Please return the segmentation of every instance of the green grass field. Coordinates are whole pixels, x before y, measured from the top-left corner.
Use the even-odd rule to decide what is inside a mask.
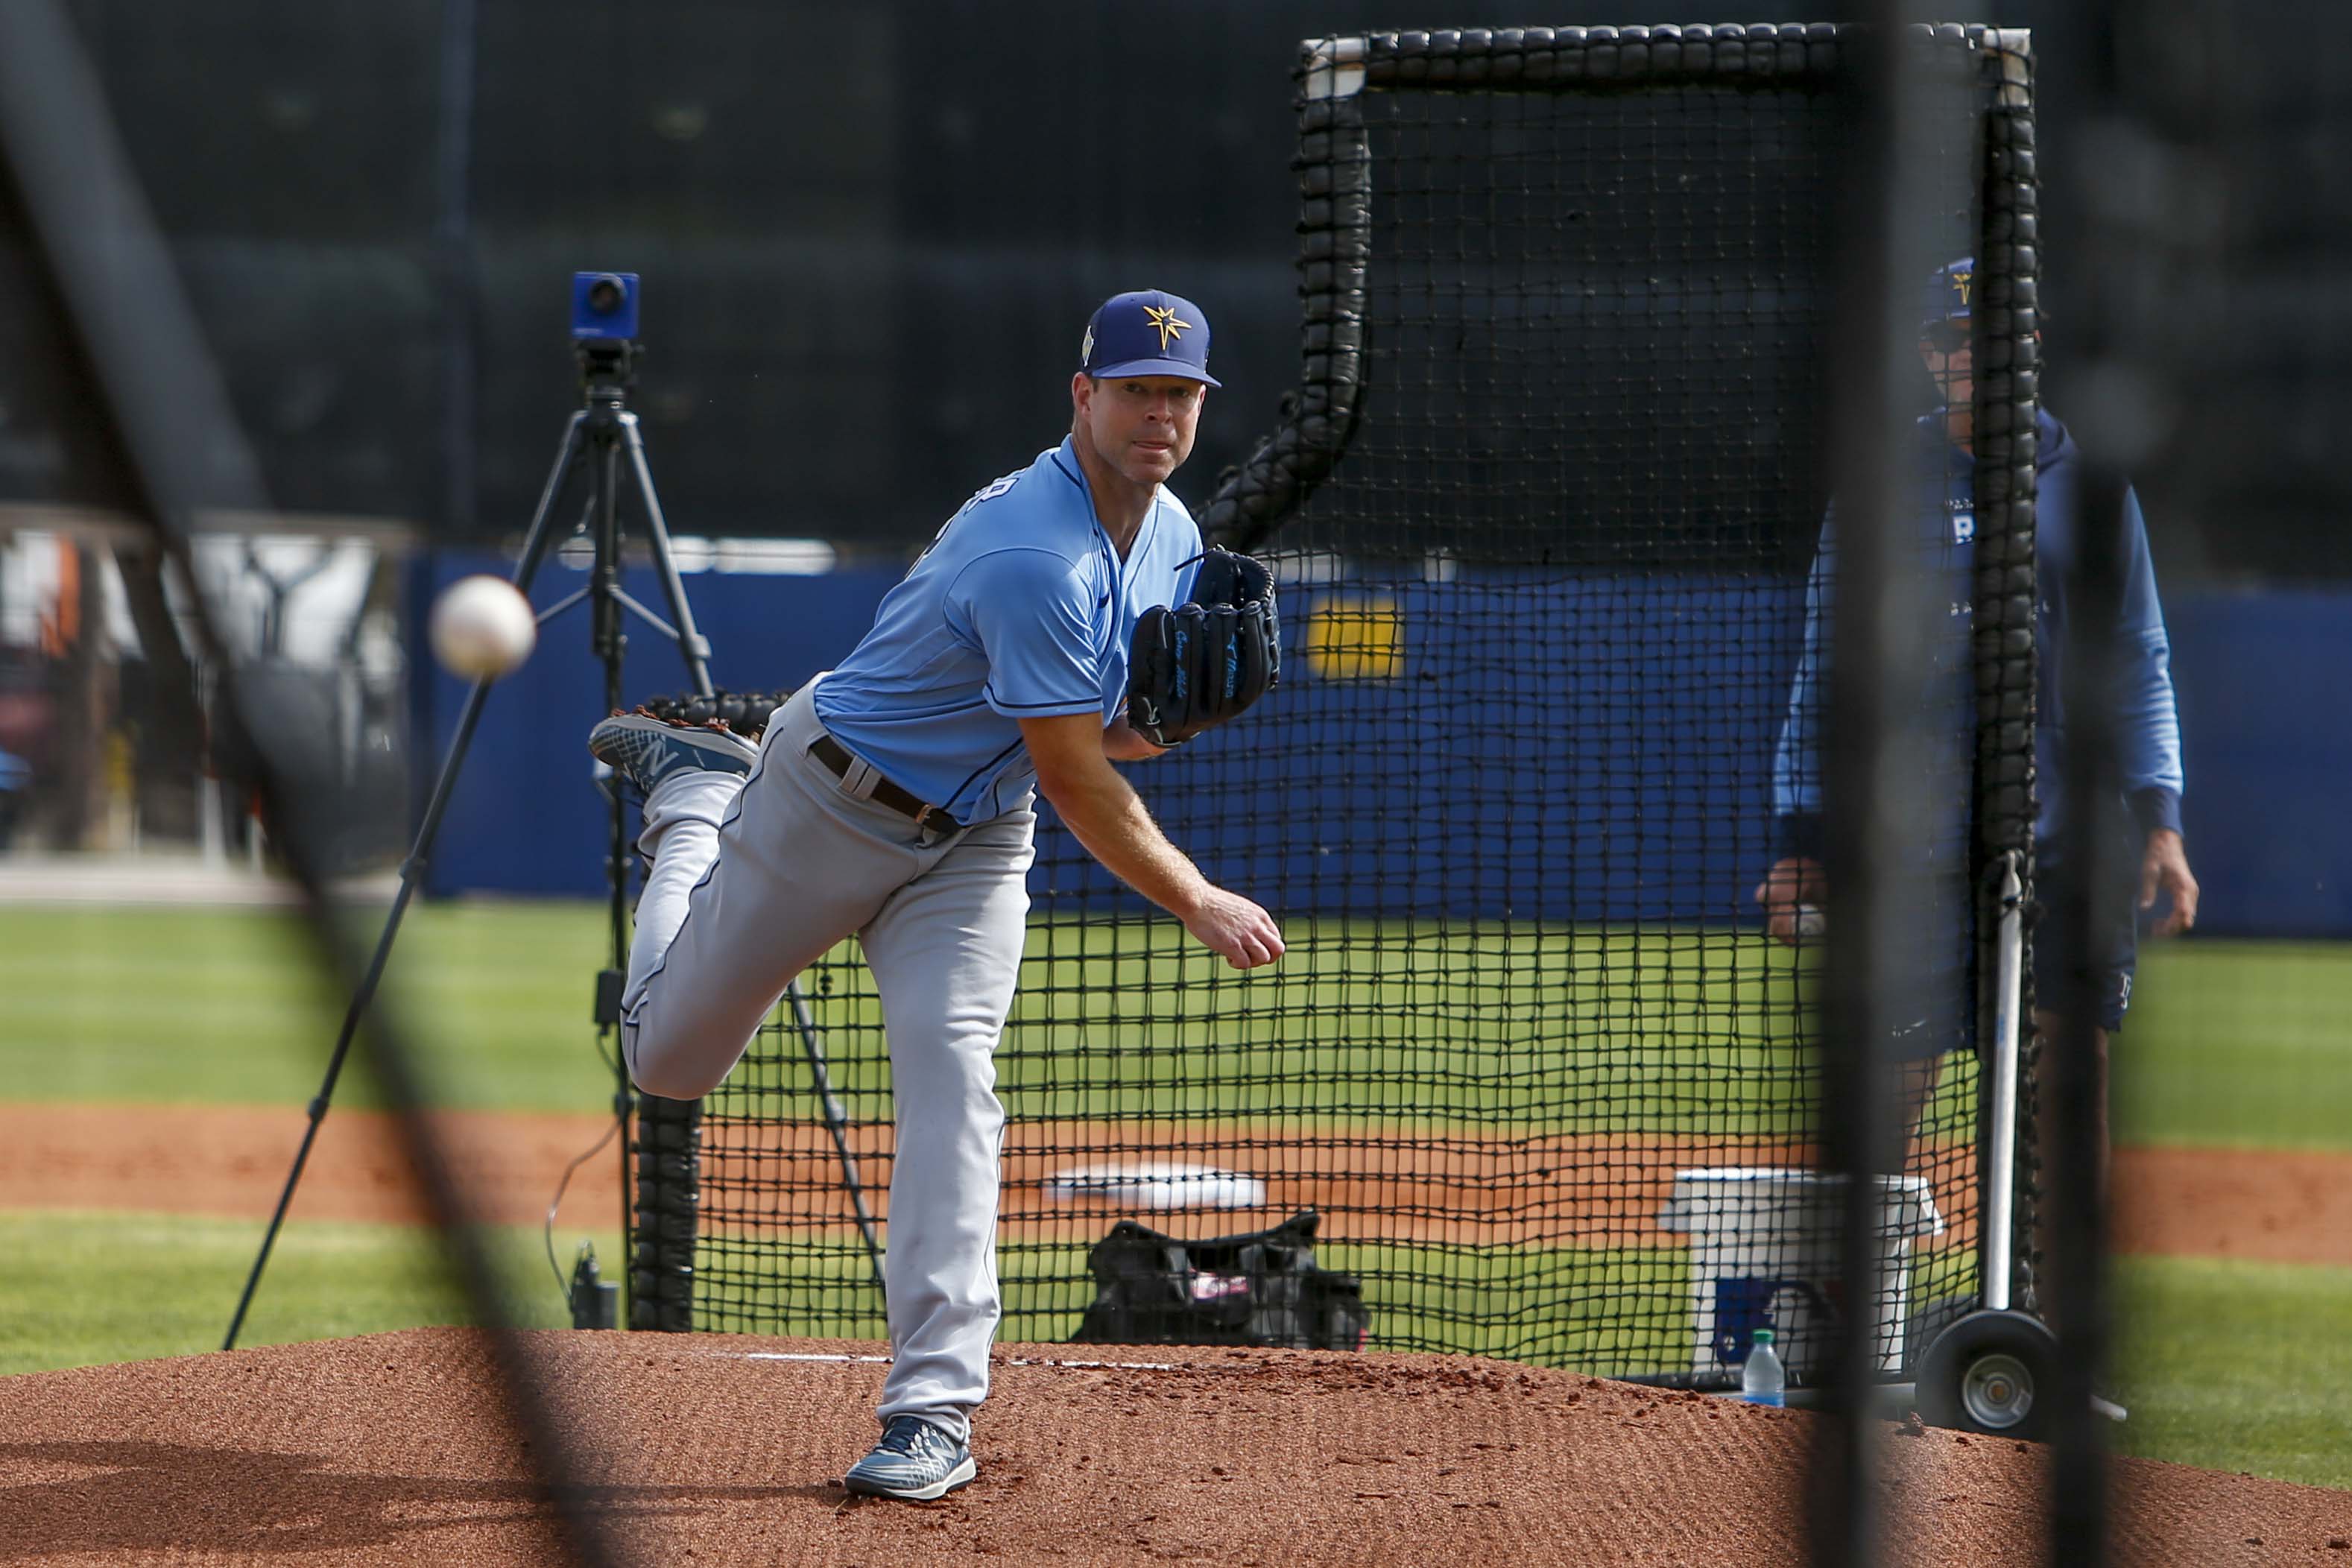
[[[2342,1330],[2352,1319],[2352,1269],[2182,1258],[2126,1258],[2116,1262],[2117,1333],[2116,1388],[2132,1417],[2112,1432],[2119,1452],[2309,1484],[2352,1489],[2352,1404],[2343,1393],[2352,1383],[2352,1341]]]
[[[219,1347],[263,1234],[263,1223],[207,1216],[0,1211],[0,1244],[13,1261],[0,1290],[0,1374],[213,1351]],[[248,1347],[465,1321],[461,1302],[446,1280],[434,1233],[415,1226],[294,1221],[283,1232],[238,1342]],[[530,1327],[559,1328],[570,1323],[537,1226],[499,1227],[488,1235],[509,1320]],[[591,1237],[607,1279],[624,1256],[615,1231]],[[582,1234],[561,1228],[556,1257],[568,1274]]]
[[[2144,958],[2127,1028],[2113,1042],[2115,1138],[2124,1144],[2352,1150],[2352,945],[2197,942],[2158,946]]]
[[[1634,1296],[1680,1303],[1689,1284],[1686,1253],[1663,1248],[1453,1247],[1434,1269],[1427,1248],[1389,1244],[1321,1242],[1314,1249],[1318,1265],[1361,1278],[1375,1348],[1411,1348],[1439,1341],[1462,1352],[1555,1365],[1604,1364],[1631,1373],[1670,1374],[1688,1367],[1692,1325],[1686,1311],[1630,1318],[1612,1310],[1618,1297]],[[1085,1273],[1086,1245],[1023,1241],[1000,1247],[1000,1278],[1005,1310],[1000,1337],[1022,1342],[1063,1342],[1076,1333],[1096,1290]],[[817,1337],[875,1338],[883,1335],[866,1254],[852,1241],[817,1241],[795,1248],[791,1279],[768,1308]]]
[[[0,905],[0,984],[17,1013],[0,1042],[0,1083],[12,1100],[300,1105],[317,1089],[348,999],[322,981],[311,963],[311,945],[292,914],[263,910],[110,909]],[[589,1019],[593,978],[608,952],[602,910],[583,904],[477,903],[416,908],[405,921],[385,979],[423,1053],[425,1076],[440,1104],[489,1109],[602,1111],[609,1102],[613,1080],[598,1067]],[[373,1103],[363,1072],[337,1090],[336,1104],[355,1107]]]
[[[1736,1116],[1709,1115],[1716,1131],[1793,1129],[1805,1067],[1790,1039],[1804,976],[1780,949],[1738,936],[1460,932],[1405,975],[1391,932],[1330,923],[1292,952],[1278,991],[1183,954],[1164,928],[1142,952],[1113,959],[1082,927],[1040,927],[1017,1035],[1002,1059],[1007,1100],[1025,1115],[1093,1115],[1150,1104],[1164,1114],[1213,1115],[1279,1079],[1328,1095],[1334,1112],[1548,1131],[1675,1129],[1736,1084]],[[344,1003],[310,971],[299,928],[271,911],[0,907],[0,976],[16,1013],[0,1046],[5,1100],[284,1105],[290,1126],[318,1083]],[[2126,1452],[2352,1488],[2352,1429],[2326,1392],[2344,1386],[2347,1351],[2333,1325],[2352,1320],[2352,1270],[2135,1258],[2118,1264]],[[2168,945],[2147,954],[2130,1028],[2116,1042],[2116,1126],[2119,1142],[2352,1150],[2352,948],[2202,942]],[[605,940],[599,907],[487,903],[428,906],[412,913],[390,973],[438,1104],[493,1109],[599,1112],[613,1083],[585,1019]],[[260,1232],[259,1221],[0,1212],[16,1265],[0,1286],[0,1372],[204,1351],[216,1345]],[[436,1283],[427,1237],[398,1227],[294,1224],[284,1239],[243,1342],[325,1337],[457,1319],[457,1307]],[[870,998],[820,998],[856,1115],[883,1111]],[[1008,1332],[1044,1333],[1070,1320],[1066,1260],[1007,1257]],[[535,1229],[500,1234],[498,1247],[524,1321],[563,1321]],[[1526,1262],[1514,1279],[1465,1277],[1449,1286],[1488,1313],[1558,1278]],[[1580,1263],[1626,1288],[1660,1289],[1658,1255],[1591,1255]],[[1561,1050],[1604,1014],[1615,1033],[1606,1059]],[[1405,1293],[1381,1304],[1392,1330],[1449,1302]],[[1154,996],[1183,989],[1182,1024],[1153,1023]],[[1505,1046],[1468,1063],[1447,1043],[1470,1035]],[[371,1102],[362,1074],[338,1090],[340,1106]],[[1580,1122],[1551,1107],[1579,1101],[1605,1107]]]
[[[1193,1116],[1241,1102],[1272,1079],[1379,1102],[1416,1119],[1512,1120],[1546,1103],[1604,1106],[1611,1129],[1674,1127],[1733,1085],[1748,1122],[1784,1130],[1798,1117],[1803,1066],[1790,1043],[1800,976],[1775,945],[1721,935],[1653,939],[1636,967],[1609,935],[1541,936],[1461,936],[1402,981],[1400,946],[1354,939],[1297,948],[1283,967],[1286,1007],[1259,1011],[1266,981],[1223,975],[1160,927],[1148,953],[1108,959],[1100,936],[1043,927],[1002,1068],[1003,1093],[1025,1115],[1133,1110],[1147,1089],[1160,1110]],[[294,917],[267,910],[0,906],[0,981],[16,1011],[0,1047],[7,1099],[299,1105],[316,1089],[345,1000],[318,981]],[[2116,1042],[2116,1132],[2120,1142],[2352,1150],[2352,947],[2196,942],[2147,953],[2130,1026]],[[421,907],[408,918],[389,971],[438,1102],[487,1109],[600,1111],[611,1091],[585,1021],[605,942],[603,910],[594,905],[479,902]],[[843,1050],[840,1084],[859,1115],[883,1113],[877,1052]],[[1558,1046],[1609,1000],[1613,1037],[1606,1059],[1565,1059]],[[829,1032],[871,1038],[879,1028],[869,997],[827,1000]],[[1469,1066],[1442,1050],[1447,1031],[1473,1027],[1518,1047]],[[1549,1000],[1500,1020],[1484,1014],[1496,981]],[[1154,994],[1171,985],[1190,988],[1181,1026],[1153,1026]],[[370,1104],[364,1080],[338,1089],[338,1105]],[[1675,944],[1710,950],[1676,964]],[[1738,1131],[1710,1111],[1711,1129]]]
[[[1424,1122],[1513,1123],[1531,1131],[1684,1131],[1699,1124],[1716,1134],[1796,1133],[1804,1119],[1807,1065],[1795,1041],[1805,976],[1788,951],[1756,939],[1712,934],[1470,931],[1405,948],[1396,929],[1328,921],[1268,976],[1234,977],[1164,921],[1144,926],[1039,925],[1000,1067],[1000,1091],[1017,1116],[1247,1114],[1278,1080],[1291,1104]],[[230,1103],[299,1102],[310,1094],[341,1019],[343,997],[319,984],[293,917],[268,911],[0,907],[0,981],[26,1001],[0,1053],[13,1098]],[[385,983],[419,1048],[432,1096],[445,1105],[515,1110],[596,1110],[609,1093],[585,1028],[591,978],[605,954],[602,910],[591,906],[489,903],[423,908],[408,918]],[[815,998],[839,1091],[854,1119],[887,1119],[889,1110],[878,1005],[868,990]],[[363,1076],[338,1089],[338,1104],[371,1104]],[[1575,1049],[1606,1024],[1606,1049]]]

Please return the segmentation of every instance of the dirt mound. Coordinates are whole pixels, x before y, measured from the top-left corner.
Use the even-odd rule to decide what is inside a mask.
[[[848,1503],[836,1478],[868,1441],[882,1369],[869,1346],[733,1337],[547,1332],[522,1336],[579,1458],[582,1493],[624,1563],[918,1563],[988,1557],[1016,1563],[1412,1563],[1798,1564],[1804,1555],[1798,1501],[1812,1417],[1468,1358],[1185,1350],[1113,1352],[1097,1363],[1071,1360],[1066,1347],[1000,1347],[994,1392],[976,1434],[980,1480],[937,1504]],[[547,1563],[558,1551],[522,1451],[495,1424],[488,1340],[470,1330],[423,1331],[0,1379],[0,1560],[51,1563]],[[2127,1460],[2120,1464],[2116,1562],[2148,1563],[2347,1563],[2328,1545],[2352,1536],[2352,1494]],[[1891,1563],[1952,1565],[2033,1561],[2041,1450],[1923,1430],[1887,1442]]]

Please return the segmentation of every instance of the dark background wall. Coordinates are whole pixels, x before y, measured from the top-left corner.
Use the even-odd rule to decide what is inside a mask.
[[[1214,314],[1224,380],[1180,490],[1197,500],[1271,420],[1294,365],[1290,69],[1302,37],[1469,18],[1334,0],[1211,0],[1175,9],[1125,0],[683,0],[654,8],[600,0],[218,0],[204,7],[73,0],[122,128],[283,507],[404,518],[446,538],[504,537],[520,527],[576,392],[566,341],[567,275],[592,267],[645,273],[649,356],[639,402],[668,502],[692,531],[819,535],[895,558],[983,480],[1021,462],[1055,433],[1078,327],[1100,296],[1147,281],[1188,290]],[[2177,248],[2233,258],[2221,272],[2155,266],[2135,280],[2147,330],[2200,366],[2185,432],[2135,465],[2167,576],[2352,577],[2352,531],[2334,526],[2337,435],[2352,418],[2352,394],[2324,357],[2342,311],[2333,216],[2297,195],[2351,153],[2295,130],[2352,38],[2352,10],[2269,0],[2303,41],[2263,66],[2274,153],[2224,171],[2181,161],[2148,196]],[[108,500],[68,399],[44,380],[39,309],[0,312],[0,500]],[[2232,26],[2183,23],[2114,42],[2152,129],[2212,137],[2230,51],[2263,48],[2258,17]],[[2054,403],[2065,414],[2068,311],[2107,280],[2077,271],[2079,214],[2044,209]],[[2080,121],[2081,42],[2045,61],[2039,92],[2044,146],[2063,152],[2103,132]],[[2063,38],[2063,0],[1996,0],[1969,15]],[[1639,23],[1673,10],[1640,0],[1586,0],[1575,22]],[[0,235],[0,287],[38,299],[14,236]],[[1723,7],[1750,19],[1808,19],[1833,7],[1776,4]],[[2146,163],[2118,153],[2114,188],[2149,193]]]
[[[1021,462],[1056,431],[1078,326],[1100,296],[1147,281],[1188,291],[1213,313],[1228,393],[1213,402],[1183,492],[1196,500],[1270,421],[1294,365],[1290,69],[1302,37],[1462,18],[1333,0],[1213,0],[1172,10],[1129,0],[681,0],[656,8],[595,0],[224,1],[196,8],[82,0],[73,5],[282,506],[410,519],[446,537],[500,537],[520,527],[576,392],[566,344],[567,275],[588,267],[645,273],[649,356],[639,402],[669,504],[693,531],[818,535],[895,557],[980,482]],[[2159,561],[2171,576],[2352,576],[2352,531],[2333,527],[2334,441],[2352,406],[2307,332],[2205,333],[2197,438],[2170,443],[2139,466]],[[2265,247],[2263,268],[2230,281],[2280,319],[2332,321],[2342,308],[2315,258],[2336,240],[2300,192],[2337,151],[2288,138],[2290,156],[2163,192],[2167,224],[2187,243]],[[36,362],[15,312],[0,374],[0,500],[106,499]],[[2201,33],[2157,30],[2122,45],[2155,123],[2200,113],[2182,49],[2218,47]],[[2068,302],[2108,283],[2069,270],[2076,214],[2046,212],[2053,378],[2063,416]],[[2050,61],[2040,89],[2045,147],[2086,136],[2068,61]],[[2159,268],[2143,281],[2151,333],[2195,317],[2200,279]],[[2059,0],[1998,0],[1969,14],[2058,36]],[[1588,0],[1574,21],[1652,21],[1670,6]],[[1812,5],[1727,6],[1750,19],[1810,19]],[[0,237],[0,282],[26,296],[22,261]],[[2330,48],[2302,49],[2316,93]]]
[[[1213,0],[1174,10],[1123,0],[684,1],[658,7],[548,0],[317,0],[301,6],[230,0],[194,9],[82,0],[73,5],[282,506],[407,519],[449,539],[509,536],[524,521],[577,390],[566,344],[569,273],[592,267],[645,273],[649,354],[638,399],[667,501],[688,531],[815,535],[895,559],[983,480],[1017,465],[1057,433],[1079,325],[1100,296],[1146,282],[1187,290],[1213,313],[1226,393],[1212,402],[1182,491],[1196,500],[1271,421],[1295,365],[1291,73],[1298,38],[1400,20],[1351,0]],[[2167,575],[2352,575],[2352,536],[2327,515],[2342,395],[2321,368],[2292,363],[2294,333],[2238,334],[2212,365],[2209,436],[2152,455],[2139,477]],[[0,370],[0,500],[105,499],[53,390],[33,384],[39,325],[16,311]],[[2294,170],[2176,195],[2181,229],[2294,242]],[[2063,391],[2067,300],[2101,283],[2069,272],[2069,214],[2048,214],[2054,382]],[[2282,312],[2335,308],[2322,280],[2287,269],[2259,295]],[[2075,135],[2069,74],[2052,68],[2041,91],[2045,145]],[[2045,20],[2053,0],[2004,0],[1972,14],[2011,26]],[[1592,0],[1575,21],[1652,21],[1657,5]],[[0,242],[0,281],[26,294],[22,258]],[[2253,445],[2268,456],[2240,476],[2218,455]],[[1725,9],[1801,20],[1815,8],[1781,5]]]
[[[1291,70],[1300,37],[1413,19],[1346,0],[1210,0],[1174,11],[1125,0],[685,0],[657,8],[593,0],[217,1],[203,8],[72,0],[123,132],[282,507],[408,520],[443,541],[492,546],[520,531],[578,393],[566,340],[567,276],[583,267],[643,272],[649,353],[637,401],[672,521],[682,532],[820,535],[887,570],[974,488],[1056,437],[1080,322],[1103,294],[1147,282],[1188,290],[1213,312],[1223,379],[1179,489],[1196,501],[1272,421],[1296,361]],[[2001,0],[1973,14],[2040,33],[2042,147],[2113,175],[2090,184],[2147,226],[2151,262],[2123,279],[2086,272],[2081,213],[2053,180],[2044,222],[2052,405],[2088,436],[2101,405],[2069,383],[2068,322],[2116,288],[2169,380],[2158,442],[2133,458],[2175,625],[2201,868],[2235,825],[2275,816],[2263,777],[2303,779],[2297,801],[2322,802],[2341,770],[2314,747],[2344,726],[2288,723],[2242,693],[2333,692],[2352,658],[2352,623],[2334,610],[2242,597],[2250,588],[2352,579],[2339,445],[2352,411],[2340,342],[2351,289],[2343,215],[2306,196],[2352,159],[2326,108],[2352,54],[2352,7],[2268,0],[2227,16],[2181,1],[2178,21],[2115,39],[2068,38],[2061,0]],[[0,239],[0,500],[112,502],[99,419],[60,362],[58,314],[16,233]],[[2084,121],[2083,72],[2108,48],[2140,118],[2126,128]],[[1578,22],[1651,20],[1657,5],[1589,0]],[[2346,918],[2330,904],[2267,927],[2305,930]],[[1739,5],[1748,17],[1807,18],[1811,5]],[[2240,769],[2242,794],[2214,789],[2210,767]]]
[[[1108,292],[1149,282],[1188,291],[1213,312],[1231,395],[1213,405],[1192,479],[1204,487],[1270,418],[1293,365],[1290,68],[1301,36],[1362,23],[1354,5],[938,4],[684,0],[673,5],[227,0],[198,10],[84,0],[72,5],[281,507],[411,519],[443,537],[500,536],[520,528],[578,392],[568,345],[569,274],[584,268],[644,273],[648,353],[638,403],[668,505],[693,532],[814,534],[897,555],[977,486],[1047,445],[1066,417],[1066,381],[1087,313]],[[54,396],[0,366],[0,500],[105,500],[92,464],[63,454]]]

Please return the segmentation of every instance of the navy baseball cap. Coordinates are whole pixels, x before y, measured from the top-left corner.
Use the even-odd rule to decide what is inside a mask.
[[[1089,321],[1081,347],[1081,371],[1094,377],[1163,375],[1185,377],[1215,388],[1222,384],[1206,371],[1211,334],[1204,312],[1189,300],[1160,289],[1121,293],[1102,303]]]
[[[1921,321],[1923,326],[1947,321],[1969,320],[1976,284],[1976,266],[1972,256],[1953,260],[1927,277],[1922,302]]]

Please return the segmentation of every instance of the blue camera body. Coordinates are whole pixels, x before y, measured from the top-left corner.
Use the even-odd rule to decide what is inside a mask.
[[[635,340],[638,333],[639,275],[634,273],[575,272],[572,293],[572,335],[575,340]]]

